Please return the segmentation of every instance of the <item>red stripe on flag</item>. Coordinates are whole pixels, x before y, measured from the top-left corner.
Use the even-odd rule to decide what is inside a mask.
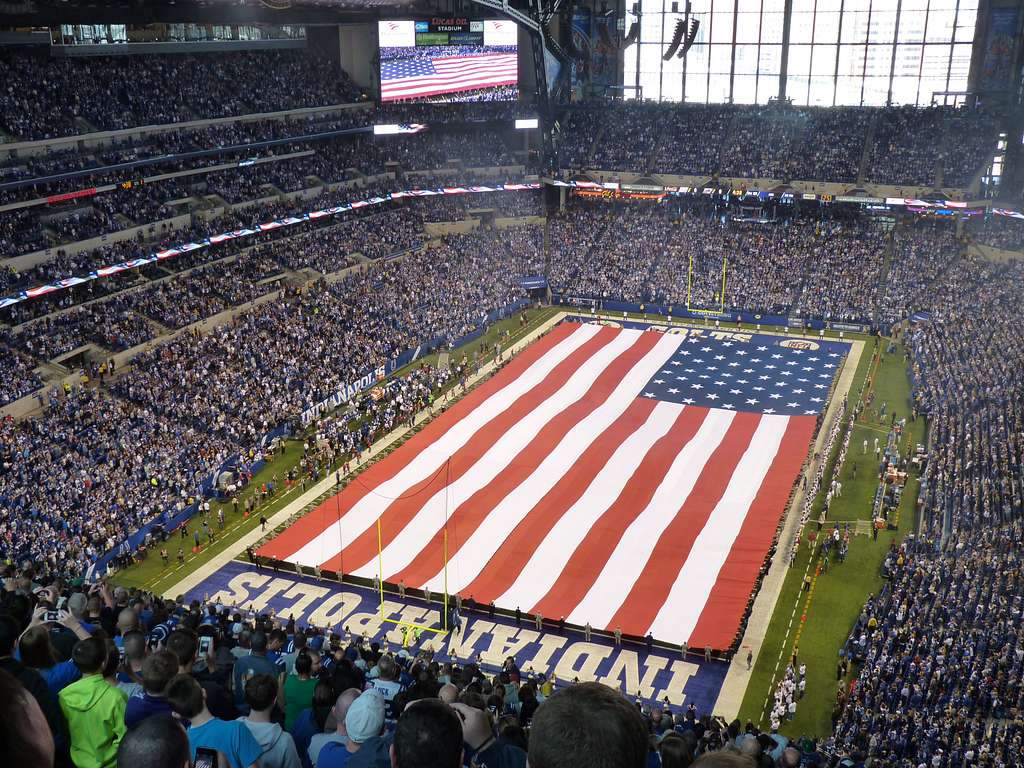
[[[742,527],[718,576],[689,641],[692,647],[726,648],[730,646],[741,621],[766,555],[770,549],[794,482],[805,459],[815,428],[816,416],[792,416],[772,464],[747,514]]]
[[[396,452],[360,473],[358,480],[302,518],[256,552],[262,556],[283,559],[290,556],[333,524],[369,492],[393,477],[414,459],[424,447],[437,440],[453,425],[487,399],[523,374],[549,351],[579,328],[577,324],[563,323],[515,357],[507,364],[501,375],[493,377],[479,386],[448,409],[444,414],[433,420],[408,441],[406,450]]]
[[[518,455],[508,457],[508,466],[451,514],[449,522],[448,557],[452,558],[500,502],[530,476],[561,442],[569,431],[603,404],[627,374],[659,341],[658,334],[641,334],[637,341],[625,350],[601,372],[585,395],[553,417]],[[419,586],[427,582],[441,570],[443,535],[443,528],[430,541],[407,568],[386,580],[394,582],[403,579],[408,585]],[[565,510],[548,509],[548,514],[556,516]]]
[[[469,441],[452,456],[449,467],[434,478],[395,494],[397,498],[381,515],[381,546],[387,547],[428,500],[438,491],[462,477],[491,446],[542,402],[559,389],[574,372],[617,335],[618,331],[611,328],[601,328],[598,333],[560,362],[540,384],[519,398],[494,419],[477,431]],[[332,571],[345,564],[346,571],[351,572],[372,562],[378,554],[378,536],[375,524],[345,546],[341,553],[333,555],[321,567]],[[450,411],[438,420],[445,422],[445,430],[457,422],[469,412],[454,414]],[[435,439],[420,442],[416,449],[408,445],[404,451],[414,457]],[[390,458],[381,464],[388,464]],[[432,490],[425,490],[429,484]]]
[[[581,498],[595,476],[607,463],[626,437],[630,436],[644,424],[658,403],[655,399],[638,398],[607,430],[592,443],[573,466],[529,513],[506,540],[481,573],[462,592],[483,603],[495,600],[511,587],[529,561],[537,547],[549,534],[563,514]]]
[[[706,408],[683,408],[669,432],[655,443],[614,502],[593,526],[587,536],[575,550],[555,585],[529,612],[551,617],[568,616],[585,596],[601,572],[623,533],[653,496],[679,452],[696,434],[707,414]]]
[[[708,459],[693,489],[651,551],[644,569],[627,598],[609,623],[608,628],[620,627],[625,634],[644,636],[666,601],[673,584],[673,577],[680,572],[685,561],[690,557],[694,543],[725,491],[740,459],[748,448],[761,418],[761,414],[741,412],[735,416],[722,440]]]

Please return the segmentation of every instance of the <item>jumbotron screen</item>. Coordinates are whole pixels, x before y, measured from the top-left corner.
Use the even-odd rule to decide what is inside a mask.
[[[426,20],[388,20],[378,22],[381,92],[381,102],[434,102],[505,101],[518,99],[518,35],[516,23],[508,20],[479,20],[434,18]]]

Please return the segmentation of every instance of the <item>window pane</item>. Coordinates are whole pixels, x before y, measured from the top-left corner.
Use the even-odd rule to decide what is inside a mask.
[[[841,76],[852,77],[862,77],[864,66],[865,46],[859,46],[843,45],[839,47],[839,60],[838,73]],[[812,61],[812,72],[814,65]]]
[[[949,47],[944,45],[925,45],[923,50],[922,81],[920,92],[919,102],[923,104],[931,104],[932,92],[946,90],[947,73],[949,65]]]
[[[894,77],[892,87],[892,100],[893,104],[913,104],[917,103],[917,96],[919,80],[916,75],[913,77]]]
[[[788,75],[806,75],[810,73],[811,51],[811,46],[807,45],[794,45],[789,48],[788,69]]]
[[[734,77],[733,90],[733,103],[744,104],[756,103],[756,75],[737,75]]]
[[[706,69],[699,72],[693,72],[687,66],[685,98],[687,102],[706,103],[707,99],[707,76]]]
[[[952,38],[956,9],[938,10],[933,6],[928,15],[926,42],[949,42]]]
[[[966,8],[961,4],[956,20],[955,38],[957,42],[973,42],[974,38],[977,12],[977,8]]]
[[[760,47],[759,58],[758,71],[760,75],[769,74],[778,75],[781,71],[782,45],[763,45]]]
[[[817,43],[829,43],[833,44],[839,41],[840,15],[838,12],[823,12],[819,11],[816,16],[814,30],[814,41]]]
[[[953,91],[961,91],[966,90],[969,67],[970,67],[971,51],[972,46],[969,44],[958,44],[953,46],[954,50],[953,53],[948,90]]]
[[[732,45],[713,45],[708,47],[710,48],[710,71],[713,73],[724,74],[728,75],[730,73]]]
[[[757,99],[757,103],[762,104],[766,104],[773,98],[778,97],[779,87],[779,77],[777,73],[773,74],[767,74],[763,73],[758,75]]]
[[[733,39],[733,29],[734,15],[731,10],[723,13],[716,12],[711,14],[712,18],[711,25],[711,41],[714,43],[731,43]]]
[[[858,106],[861,102],[861,95],[862,77],[850,77],[841,75],[837,78],[836,87],[835,105],[840,106]]]
[[[809,77],[805,75],[799,76],[788,75],[786,83],[786,89],[787,98],[792,100],[794,104],[799,106],[808,104],[808,95]]]
[[[808,104],[816,106],[833,106],[836,95],[836,86],[835,79],[831,76],[827,77],[812,77],[810,84],[810,90]]]
[[[736,24],[736,43],[757,43],[759,39],[760,25],[760,12],[748,12],[738,14]]]
[[[791,21],[790,40],[791,44],[799,44],[812,42],[814,15],[813,13],[798,13],[794,12]]]
[[[919,45],[900,45],[896,46],[894,77],[912,77],[916,79],[920,75],[920,70],[923,46]]]
[[[641,26],[641,42],[646,43],[662,42],[662,28],[664,16],[661,12],[663,9],[663,0],[645,0],[642,7]]]
[[[660,98],[659,78],[658,72],[647,72],[641,71],[640,76],[640,85],[643,90],[643,98],[646,99],[656,100]]]
[[[896,24],[896,12],[887,10],[885,11],[872,10],[870,22],[870,42],[879,43],[891,43],[895,40]]]
[[[865,106],[885,106],[888,96],[889,77],[867,77],[864,81],[864,89],[863,102]]]
[[[734,72],[742,74],[756,74],[758,70],[758,45],[737,45],[735,51]]]
[[[815,76],[832,78],[835,74],[836,60],[838,46],[833,46],[815,45],[812,49],[811,74]]]
[[[925,25],[927,14],[923,8],[919,9],[915,8],[908,9],[906,2],[900,15],[899,30],[899,42],[924,42]],[[923,0],[908,0],[908,2],[920,2]]]
[[[708,101],[711,103],[724,103],[728,101],[729,93],[729,74],[711,74],[710,79],[708,93]]]
[[[682,80],[683,60],[675,57],[673,57],[669,62],[663,62],[661,90],[662,89],[661,97],[663,101],[672,101],[677,102],[682,100]]]
[[[842,19],[841,42],[846,43],[863,43],[867,41],[869,26],[868,12],[856,12],[854,13],[844,13]]]
[[[893,53],[891,44],[887,45],[870,45],[867,47],[866,76],[882,77],[889,78]]]
[[[762,15],[761,30],[761,42],[774,44],[781,43],[783,38],[784,18],[784,13],[767,12]]]

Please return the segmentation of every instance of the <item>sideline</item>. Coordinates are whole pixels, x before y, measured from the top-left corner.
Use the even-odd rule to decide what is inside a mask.
[[[784,583],[790,569],[788,562],[790,549],[784,542],[791,542],[799,524],[804,501],[805,489],[810,483],[817,468],[813,460],[808,461],[803,473],[808,483],[798,486],[785,517],[785,522],[768,572],[765,576],[755,600],[739,650],[733,657],[715,707],[715,712],[729,721],[738,716],[746,691],[780,598]],[[832,424],[843,398],[847,397],[853,385],[866,342],[862,340],[842,339],[852,344],[824,418],[813,443],[813,451],[821,454],[827,437],[827,426]],[[749,650],[753,655],[751,669],[747,670],[746,655],[742,650]],[[790,619],[790,631],[796,612],[796,606]],[[780,655],[780,662],[787,645],[784,641]],[[827,464],[829,457],[820,455],[820,460]]]

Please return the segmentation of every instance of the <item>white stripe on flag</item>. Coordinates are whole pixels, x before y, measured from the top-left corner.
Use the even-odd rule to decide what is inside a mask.
[[[513,584],[495,603],[504,606],[532,606],[537,604],[553,587],[577,548],[590,532],[594,525],[622,492],[651,449],[674,425],[684,406],[662,401],[657,404],[643,425],[623,441],[593,479],[579,499],[563,514],[539,544]]]
[[[450,428],[393,477],[383,483],[373,492],[369,492],[340,520],[333,523],[291,555],[282,559],[304,565],[320,565],[340,552],[342,542],[350,542],[372,525],[390,503],[385,497],[394,498],[401,496],[403,491],[428,479],[460,448],[464,446],[480,429],[503,412],[519,398],[543,381],[554,369],[574,352],[599,333],[601,326],[586,324],[581,326],[555,345],[518,377],[493,394]]]
[[[658,539],[677,514],[696,484],[706,464],[726,435],[736,412],[712,409],[708,413],[697,432],[678,454],[644,510],[637,515],[623,534],[615,549],[587,594],[566,619],[570,622],[582,624],[589,621],[594,627],[606,627],[630,593],[636,581],[641,574]]]
[[[449,592],[459,592],[475,579],[498,549],[527,514],[571,468],[582,452],[627,410],[648,382],[676,351],[683,338],[672,334],[666,334],[622,379],[604,403],[571,428],[558,444],[520,485],[500,501],[449,562],[448,581]],[[444,589],[444,569],[427,584],[432,589]],[[513,462],[519,457],[517,452],[507,455],[507,462]]]
[[[486,486],[518,456],[550,421],[586,394],[602,371],[641,339],[642,331],[622,331],[581,365],[558,390],[508,430],[452,485],[435,493],[384,549],[380,559],[379,571],[377,557],[353,570],[353,575],[369,578],[381,572],[385,579],[406,567],[430,541],[431,537],[443,528],[446,522],[446,512],[451,515],[475,493]],[[449,591],[460,589],[449,577]],[[653,370],[640,386],[654,374]]]
[[[726,489],[694,543],[691,552],[678,574],[667,599],[659,611],[650,631],[658,638],[673,643],[687,642],[706,604],[719,573],[731,550],[760,488],[775,459],[790,421],[789,416],[763,415],[747,448],[737,465]]]

